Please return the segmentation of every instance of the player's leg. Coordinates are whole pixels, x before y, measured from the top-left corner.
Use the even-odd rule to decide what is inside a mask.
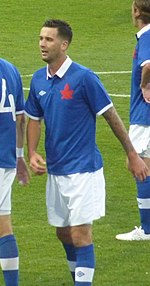
[[[11,216],[10,217],[11,209],[11,187],[15,177],[16,172],[13,170],[0,169],[0,223],[0,264],[3,272],[5,283],[6,286],[18,286],[18,272],[19,264],[18,249],[15,237],[14,236],[12,231]]]
[[[132,142],[136,150],[141,157],[145,162],[149,168],[149,172],[147,178],[143,181],[136,180],[137,194],[138,210],[139,208],[140,220],[141,225],[139,228],[137,227],[132,231],[130,232],[119,234],[116,237],[117,239],[122,240],[150,240],[150,127],[139,126],[137,125],[133,125],[130,127],[129,134]]]
[[[142,182],[137,180],[136,182],[137,186],[137,191],[138,189],[137,195],[137,199],[140,216],[141,226],[144,231],[145,234],[149,234],[149,240],[150,238],[150,158],[143,158],[143,159],[147,165],[149,169],[149,173],[147,178]],[[148,236],[147,237],[148,239]]]
[[[90,225],[82,225],[80,226],[67,227],[61,228],[57,228],[57,235],[58,237],[65,246],[70,246],[66,248],[65,249],[67,254],[67,258],[69,261],[70,266],[72,263],[72,261],[70,261],[70,254],[70,250],[74,253],[76,261],[77,262],[73,261],[73,264],[74,268],[71,268],[72,274],[74,269],[74,281],[76,286],[80,286],[82,285],[87,286],[91,286],[92,284],[94,274],[95,264],[95,259],[94,248],[92,240],[92,226]]]
[[[64,247],[72,276],[75,281],[76,286],[80,285],[90,286],[92,282],[94,273],[95,263],[94,247],[92,241],[92,221],[105,215],[105,182],[103,172],[103,168],[93,173],[74,174],[67,176],[58,176],[48,175],[46,190],[46,200],[49,224],[57,227],[57,235]],[[80,271],[82,269],[86,273]]]
[[[66,243],[62,242],[64,249],[66,253],[66,256],[68,264],[69,269],[72,276],[73,281],[75,282],[75,277],[76,261],[76,251],[74,246],[71,241],[71,243],[66,242],[68,243]],[[56,235],[59,236],[59,234]]]
[[[140,217],[140,222],[141,226],[138,228],[139,227],[135,227],[135,229],[129,232],[116,235],[116,239],[121,240],[125,240],[129,241],[134,240],[150,240],[150,172],[149,175],[143,182],[136,180],[137,190],[137,198],[138,206]]]

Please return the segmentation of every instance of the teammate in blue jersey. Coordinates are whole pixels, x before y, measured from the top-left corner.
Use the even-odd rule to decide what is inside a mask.
[[[137,192],[137,201],[139,210],[141,227],[137,227],[132,231],[125,233],[117,235],[116,238],[120,240],[150,240],[150,0],[134,0],[132,6],[132,13],[133,23],[139,30],[136,35],[137,41],[134,53],[133,60],[131,87],[130,114],[130,122],[129,135],[134,147],[143,160],[147,165],[149,170],[147,178],[143,181],[136,180]]]
[[[24,99],[21,78],[16,68],[10,63],[0,58],[0,263],[3,273],[6,286],[18,286],[19,281],[18,277],[19,265],[19,259],[17,243],[13,232],[11,220],[11,195],[12,185],[17,172],[17,176],[20,183],[26,185],[29,180],[29,175],[23,155],[24,127],[25,129],[24,104]],[[17,143],[16,140],[16,134],[17,136]]]
[[[98,149],[95,141],[96,129],[96,116],[103,115],[122,144],[128,156],[129,162],[129,167],[134,176],[142,180],[147,176],[147,168],[145,164],[135,151],[132,145],[126,130],[113,105],[111,100],[99,79],[91,70],[72,61],[67,54],[67,50],[72,38],[72,29],[66,22],[59,20],[50,20],[45,22],[41,30],[39,43],[42,57],[42,60],[46,62],[47,66],[35,72],[31,81],[29,96],[26,102],[25,109],[26,113],[29,117],[27,132],[28,153],[32,170],[38,175],[48,172],[46,188],[46,199],[48,218],[50,224],[56,227],[57,237],[62,243],[65,250],[70,271],[72,275],[75,286],[91,286],[93,280],[95,265],[94,247],[92,237],[92,225],[93,221],[105,215],[105,182],[103,172],[103,165],[101,153]],[[46,129],[45,131],[46,167],[45,162],[41,155],[37,153],[37,148],[40,138],[41,124],[43,118]]]

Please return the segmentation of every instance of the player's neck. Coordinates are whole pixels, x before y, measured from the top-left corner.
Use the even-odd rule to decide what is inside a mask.
[[[65,56],[58,59],[57,60],[57,61],[49,63],[48,64],[48,69],[51,76],[55,75],[56,73],[62,65],[66,59],[67,58],[66,55]]]
[[[146,24],[141,21],[138,21],[137,24],[138,29],[141,30],[141,29],[149,24],[150,24],[150,23],[148,23]]]

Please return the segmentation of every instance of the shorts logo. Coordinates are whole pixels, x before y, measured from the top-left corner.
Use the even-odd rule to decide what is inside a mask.
[[[65,99],[70,100],[68,99],[73,99],[73,95],[74,91],[70,89],[70,88],[69,84],[66,84],[64,88],[65,89],[60,91],[62,96],[61,95],[61,99]]]

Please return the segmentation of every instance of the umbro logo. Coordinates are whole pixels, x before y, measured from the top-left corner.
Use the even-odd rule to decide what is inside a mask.
[[[78,277],[81,277],[85,275],[85,273],[81,271],[78,271],[77,274]]]
[[[45,93],[46,95],[46,91],[42,90],[39,92],[40,97],[41,95],[42,97]]]

